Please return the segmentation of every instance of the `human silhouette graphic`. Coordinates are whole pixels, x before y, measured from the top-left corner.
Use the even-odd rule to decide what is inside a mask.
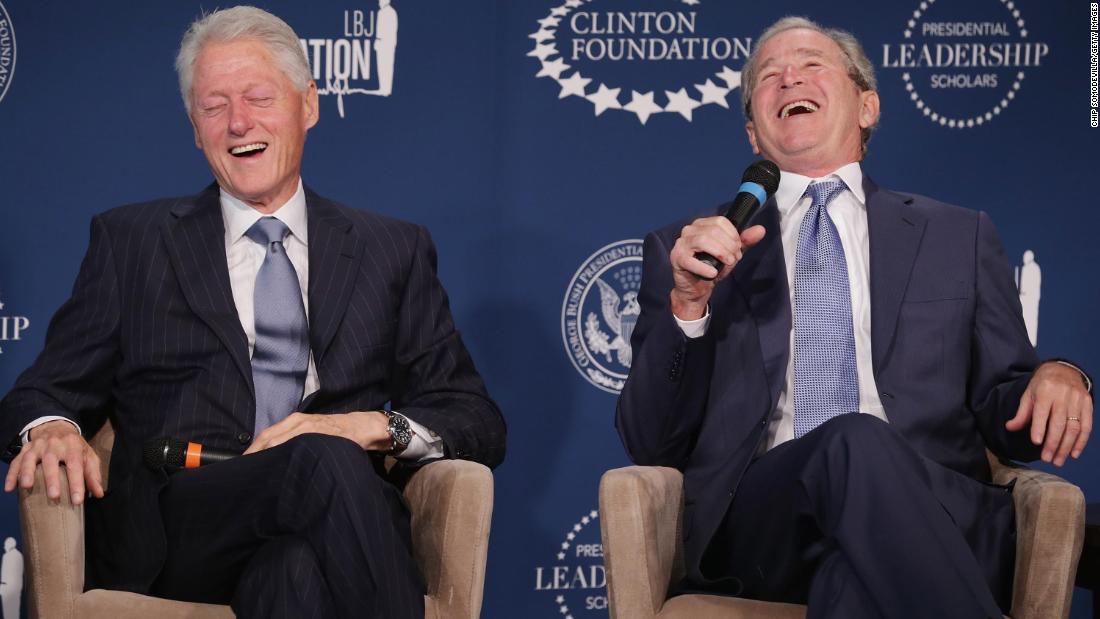
[[[1037,346],[1038,315],[1039,311],[1041,281],[1041,269],[1034,259],[1034,251],[1026,250],[1023,255],[1023,265],[1016,268],[1016,278],[1026,329],[1032,346]]]

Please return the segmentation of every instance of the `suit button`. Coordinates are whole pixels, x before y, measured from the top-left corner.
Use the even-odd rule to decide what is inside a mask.
[[[243,432],[237,435],[237,439],[240,443],[245,445],[250,443],[252,439],[252,434],[245,432]]]

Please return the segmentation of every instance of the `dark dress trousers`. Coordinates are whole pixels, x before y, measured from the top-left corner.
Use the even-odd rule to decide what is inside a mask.
[[[368,455],[348,440],[310,434],[258,454],[170,476],[142,464],[144,442],[165,435],[241,452],[253,439],[255,400],[247,342],[231,294],[218,186],[212,185],[198,195],[119,207],[93,218],[90,244],[71,296],[51,321],[44,350],[0,405],[0,438],[13,439],[28,422],[46,414],[67,417],[90,433],[108,416],[116,431],[107,495],[86,505],[87,586],[227,601],[233,590],[212,591],[220,575],[240,576],[242,588],[284,583],[284,574],[244,569],[278,555],[303,557],[303,572],[320,571],[337,598],[353,591],[354,608],[335,608],[335,615],[412,616],[423,592],[408,550],[408,520],[398,489],[382,469],[380,457]],[[425,228],[331,202],[307,189],[309,339],[321,387],[299,406],[304,413],[335,413],[392,408],[442,436],[446,457],[468,459],[493,467],[504,458],[505,425],[456,330],[436,269],[436,252]],[[345,560],[333,546],[359,546],[369,555]],[[278,609],[249,607],[244,614],[270,616]],[[5,457],[14,458],[19,440],[14,440]],[[344,515],[332,518],[332,505]]]
[[[683,222],[649,234],[645,242],[640,317],[632,337],[634,363],[618,404],[616,424],[629,456],[637,464],[675,467],[684,472],[685,506],[683,529],[687,578],[679,587],[810,603],[812,616],[910,616],[905,603],[941,595],[943,605],[965,598],[969,603],[941,616],[1001,616],[993,602],[1006,603],[1011,581],[1014,523],[1009,489],[992,486],[985,450],[1017,460],[1034,460],[1040,452],[1025,432],[1011,433],[1005,429],[1038,362],[1027,335],[1012,274],[988,216],[919,196],[886,191],[864,177],[869,234],[872,367],[889,424],[868,415],[844,415],[760,456],[759,450],[785,380],[792,316],[777,207],[769,200],[754,222],[765,225],[766,235],[716,288],[710,300],[711,322],[705,336],[688,340],[668,309],[673,284],[669,256]]]

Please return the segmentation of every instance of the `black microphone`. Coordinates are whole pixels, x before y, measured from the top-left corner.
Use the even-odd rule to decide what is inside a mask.
[[[724,215],[740,233],[761,207],[777,190],[780,180],[780,171],[777,165],[769,160],[759,160],[750,165],[743,174],[742,183],[737,194]],[[695,258],[720,271],[723,265],[718,259],[705,252],[697,252]],[[713,279],[700,276],[701,279]]]
[[[226,461],[241,454],[228,450],[204,447],[197,443],[164,437],[147,441],[144,448],[144,462],[151,468],[155,470],[164,470],[171,472],[184,468],[195,468],[218,462]]]

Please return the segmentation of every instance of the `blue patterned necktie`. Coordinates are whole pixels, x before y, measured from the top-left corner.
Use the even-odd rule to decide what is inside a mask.
[[[828,202],[847,188],[841,180],[828,180],[812,184],[806,190],[813,201],[800,226],[795,262],[795,299],[794,394],[795,398],[794,437],[799,438],[826,421],[841,414],[859,411],[859,397],[849,280],[844,251],[835,225],[827,212]]]
[[[309,356],[308,328],[297,274],[286,253],[283,242],[290,230],[284,223],[273,217],[263,217],[244,233],[248,238],[266,247],[266,256],[257,274],[254,293],[254,306],[256,338],[252,361],[252,367],[256,399],[256,410],[254,436],[296,410],[302,397]]]

